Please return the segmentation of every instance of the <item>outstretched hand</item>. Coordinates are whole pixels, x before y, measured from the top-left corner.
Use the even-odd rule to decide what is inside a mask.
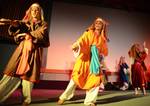
[[[19,33],[21,34],[17,34],[17,37],[20,39],[24,39],[28,40],[32,38],[29,34],[25,33]]]
[[[75,57],[78,57],[80,53],[80,47],[79,42],[78,44],[77,42],[73,44],[72,47],[73,52]]]
[[[11,23],[11,20],[9,19],[1,18],[0,21],[0,25],[7,25]]]
[[[75,52],[78,52],[79,48],[79,47],[78,43],[74,43],[72,46],[72,50]]]
[[[146,46],[146,42],[144,40],[143,45],[144,49]]]

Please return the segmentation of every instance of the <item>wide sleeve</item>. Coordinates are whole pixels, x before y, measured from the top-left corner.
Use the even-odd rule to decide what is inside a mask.
[[[90,52],[90,48],[91,44],[90,46],[90,40],[91,40],[93,39],[89,37],[92,37],[90,36],[90,32],[87,32],[87,31],[82,34],[84,35],[81,35],[81,36],[77,41],[80,46],[80,52],[87,54]]]
[[[143,61],[144,61],[147,56],[147,54],[145,50],[142,52],[140,52],[139,57],[140,55],[140,60]]]
[[[27,24],[19,20],[18,22],[18,26],[16,27],[15,27],[11,25],[9,26],[8,31],[9,35],[11,36],[15,36],[20,33],[24,33],[28,31],[29,28],[25,25]]]
[[[9,35],[14,37],[14,39],[16,43],[20,43],[24,38],[26,36],[16,36],[21,33],[25,33],[28,32],[29,28],[26,24],[25,22],[19,21],[18,20],[18,25],[19,26],[15,27],[11,25],[9,26],[8,31]]]
[[[30,32],[30,36],[31,35],[33,39],[32,38],[33,42],[34,43],[39,46],[42,47],[47,47],[51,44],[49,42],[48,29],[47,24],[45,21],[42,25],[35,30]]]
[[[141,64],[145,72],[146,70],[147,72],[147,68],[144,61],[147,56],[147,53],[144,51],[143,51],[140,56],[140,58]]]

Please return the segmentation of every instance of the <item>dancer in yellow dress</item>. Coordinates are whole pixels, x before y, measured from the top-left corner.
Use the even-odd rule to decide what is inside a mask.
[[[86,97],[84,101],[85,106],[86,105],[95,106],[95,104],[99,89],[99,85],[101,84],[102,80],[101,69],[103,66],[102,62],[104,58],[104,57],[108,55],[108,50],[107,43],[108,39],[106,33],[106,22],[102,19],[99,17],[97,17],[94,21],[93,23],[83,34],[72,46],[73,51],[75,52],[79,52],[79,54],[76,59],[76,63],[75,63],[71,78],[71,79],[66,89],[63,93],[59,98],[58,104],[62,104],[67,100],[71,99],[73,97],[74,93],[76,87],[86,90]]]

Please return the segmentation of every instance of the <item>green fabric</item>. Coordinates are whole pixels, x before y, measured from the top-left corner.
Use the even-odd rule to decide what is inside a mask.
[[[94,45],[92,45],[91,48],[91,58],[90,67],[90,71],[91,73],[96,75],[100,73],[100,67],[99,56],[97,47]]]

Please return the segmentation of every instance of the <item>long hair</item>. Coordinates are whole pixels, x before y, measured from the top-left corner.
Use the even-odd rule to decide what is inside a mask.
[[[121,56],[119,60],[119,61],[118,65],[122,65],[120,64],[124,63],[124,58],[126,57]]]
[[[96,18],[92,24],[87,28],[87,32],[89,30],[93,30],[94,32],[95,28],[95,24],[98,18],[101,22],[102,24],[102,30],[104,25],[105,24],[103,20],[101,19],[103,18],[97,17]]]
[[[86,31],[92,30],[93,32],[95,29],[95,24],[98,19],[100,20],[102,24],[102,29],[101,27],[100,35],[102,33],[107,41],[109,41],[107,34],[106,30],[107,32],[107,29],[106,28],[108,24],[108,22],[107,22],[101,18],[100,17],[96,17],[96,18],[92,24],[88,27]]]
[[[41,21],[44,21],[44,15],[42,7],[37,3],[33,3],[26,12],[26,13],[22,20],[26,22],[29,21],[33,20],[32,19],[31,12],[32,7],[35,6],[39,8],[40,12],[40,17],[39,17]]]
[[[121,56],[118,63],[117,62],[116,67],[117,71],[121,70],[120,69],[121,64],[122,66],[123,60],[123,56]]]
[[[100,48],[99,51],[105,56],[109,55],[108,54],[108,50],[107,41],[109,41],[109,40],[106,33],[106,23],[102,18],[98,17],[97,17],[87,30],[87,31],[92,30],[90,31],[95,32],[95,25],[97,21],[100,21],[102,25],[101,30],[99,33],[100,36],[99,36],[101,40],[100,45],[99,44]]]
[[[138,54],[140,51],[140,46],[137,42],[136,44],[133,44],[130,49],[128,53],[129,54],[129,58],[130,57],[136,58]]]

